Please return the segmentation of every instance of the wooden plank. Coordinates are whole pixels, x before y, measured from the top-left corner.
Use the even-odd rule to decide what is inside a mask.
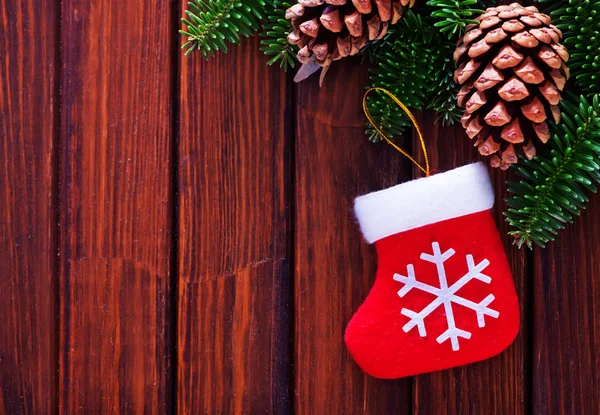
[[[323,88],[318,88],[317,79],[310,79],[298,85],[296,140],[296,187],[295,256],[295,410],[297,414],[410,413],[410,380],[390,381],[376,380],[362,372],[352,360],[344,344],[343,337],[347,323],[366,297],[374,282],[376,267],[376,250],[364,242],[352,211],[354,197],[394,185],[411,177],[409,164],[386,144],[371,145],[364,134],[365,119],[361,107],[362,98],[367,80],[365,68],[350,60],[342,66],[334,66],[327,76]]]
[[[0,2],[0,155],[0,414],[52,413],[56,408],[57,330],[56,232],[54,175],[57,104],[55,92],[58,14],[54,2],[33,0],[23,1],[10,0]]]
[[[533,330],[533,373],[532,401],[533,413],[580,414],[597,413],[600,400],[600,289],[600,245],[597,238],[600,233],[600,201],[597,195],[589,195],[591,201],[582,216],[560,233],[556,241],[543,249],[536,247],[534,251],[534,273],[532,294]]]
[[[600,282],[600,245],[597,238],[600,233],[600,200],[597,195],[591,195],[591,202],[580,218],[563,230],[555,242],[550,244],[545,249],[535,248],[534,307],[534,323],[535,333],[533,345],[534,364],[533,369],[533,413],[581,414],[597,412],[600,395]]]
[[[131,2],[64,0],[62,4],[63,86],[61,138],[61,202],[60,355],[60,412],[65,413],[165,413],[171,406],[171,397],[169,281],[172,200],[170,194],[172,120],[171,9],[170,2]]]
[[[266,67],[266,59],[258,49],[260,40],[256,37],[207,62],[198,53],[181,59],[181,129],[179,155],[179,215],[180,241],[179,245],[178,374],[178,413],[288,413],[290,406],[290,368],[289,309],[291,278],[289,269],[291,132],[290,105],[286,77],[278,67]]]
[[[527,253],[512,246],[512,238],[507,235],[509,229],[502,215],[505,208],[506,184],[507,178],[515,179],[514,174],[500,171],[496,169],[491,172],[496,195],[494,214],[510,264],[521,309],[521,330],[512,345],[501,354],[485,361],[449,370],[415,377],[414,386],[414,412],[418,414],[445,414],[466,413],[513,414],[528,413],[530,404],[530,381],[528,371],[530,360],[529,352],[530,346],[530,308],[527,306],[530,294],[528,287],[531,276]],[[433,170],[446,171],[478,160],[489,161],[480,156],[460,125],[451,128],[433,124],[435,114],[428,113],[419,117],[425,131]],[[415,177],[420,177],[421,172],[414,168]],[[413,139],[413,146],[419,145],[415,135]],[[503,0],[499,4],[507,4],[511,1]]]
[[[414,386],[414,413],[419,414],[446,414],[469,413],[494,414],[515,414],[528,413],[528,402],[529,380],[527,372],[529,361],[529,309],[527,305],[529,296],[528,283],[530,278],[526,251],[520,251],[512,245],[512,238],[507,235],[508,227],[502,216],[505,205],[507,173],[496,169],[491,172],[496,195],[494,213],[509,261],[521,307],[521,330],[513,344],[501,354],[485,361],[462,367],[415,377]],[[453,127],[444,127],[434,123],[436,116],[430,112],[417,116],[423,130],[430,157],[432,171],[446,171],[479,160],[488,163],[488,160],[480,156],[460,125]],[[413,138],[413,148],[420,148],[416,134]],[[414,172],[415,177],[419,177],[423,174],[415,167]],[[423,158],[420,154],[418,159],[422,162]],[[510,172],[511,179],[515,179]]]

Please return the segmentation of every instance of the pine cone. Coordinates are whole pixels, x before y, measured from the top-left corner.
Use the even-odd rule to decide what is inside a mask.
[[[298,3],[286,10],[286,19],[291,19],[294,30],[288,37],[288,42],[299,45],[300,49],[297,55],[299,61],[304,64],[309,64],[314,57],[318,65],[326,69],[330,66],[332,62],[358,53],[366,44],[368,40],[381,39],[387,32],[390,24],[394,24],[402,18],[404,6],[412,7],[416,0],[298,0]]]
[[[469,137],[476,140],[475,144],[482,155],[492,155],[491,165],[505,169],[518,161],[517,154],[523,151],[530,160],[536,155],[536,143],[546,143],[550,137],[547,119],[552,117],[556,123],[560,122],[560,94],[569,76],[569,71],[565,64],[569,56],[564,46],[559,43],[562,38],[562,32],[552,24],[549,16],[541,13],[534,6],[524,7],[517,3],[490,8],[477,19],[480,23],[468,26],[465,36],[459,41],[454,57],[460,66],[455,74],[455,81],[462,86],[457,98],[458,104],[466,109],[461,122]]]

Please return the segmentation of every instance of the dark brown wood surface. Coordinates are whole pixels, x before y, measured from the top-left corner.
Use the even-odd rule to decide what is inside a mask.
[[[366,66],[354,59],[331,70],[322,89],[315,78],[298,85],[276,67],[267,67],[256,36],[207,62],[198,55],[181,56],[177,32],[185,1],[147,2],[104,0],[4,0],[0,5],[0,358],[0,414],[140,413],[459,414],[597,414],[600,404],[600,200],[593,194],[588,209],[546,249],[518,250],[507,235],[503,238],[520,298],[522,329],[515,343],[501,355],[473,365],[396,381],[373,380],[354,364],[343,343],[344,328],[373,285],[377,262],[374,248],[363,241],[351,211],[354,197],[418,177],[420,173],[385,144],[370,144],[363,134],[362,95],[367,82]],[[460,127],[448,128],[434,123],[434,113],[419,114],[434,170],[448,169],[479,159]],[[497,200],[494,211],[501,234],[508,232],[502,216],[507,172],[493,171]],[[409,132],[398,142],[422,159],[416,137]]]
[[[181,98],[178,181],[179,199],[177,358],[177,413],[285,413],[290,408],[291,348],[290,334],[291,282],[290,264],[291,166],[291,104],[286,77],[281,71],[266,66],[256,38],[246,41],[228,55],[206,62],[199,55],[181,58]]]
[[[598,413],[600,405],[600,245],[597,240],[600,233],[600,198],[593,196],[586,212],[574,224],[564,231],[560,238],[544,250],[536,250],[534,263],[532,317],[535,330],[533,338],[533,377],[540,380],[533,384],[533,409],[538,413],[549,413],[561,408],[567,413]]]
[[[171,215],[174,199],[170,182],[173,115],[171,50],[170,7],[168,2],[144,3],[143,7],[134,2],[63,0],[61,25],[62,61],[61,73],[60,162],[60,287],[60,339],[58,353],[60,361],[59,406],[61,413],[163,413],[172,406],[171,383],[174,379],[171,363],[173,350],[170,281]]]
[[[348,67],[332,69],[325,88],[318,89],[317,78],[306,81],[297,88],[296,109],[294,259],[295,268],[294,279],[294,408],[298,414],[340,414],[357,412],[402,414],[410,412],[410,380],[380,381],[365,375],[352,360],[344,345],[343,338],[347,323],[367,295],[372,284],[376,268],[375,249],[364,242],[358,230],[352,211],[354,197],[407,180],[410,176],[410,165],[383,146],[371,146],[363,135],[364,121],[361,115],[361,103],[367,78],[365,69],[355,64]]]
[[[57,313],[57,266],[56,167],[57,118],[59,109],[56,85],[56,72],[58,45],[55,29],[59,12],[56,3],[32,0],[0,2],[0,160],[0,412],[11,414],[51,413],[57,407],[57,329],[59,323]],[[38,19],[39,14],[46,16],[43,20]]]

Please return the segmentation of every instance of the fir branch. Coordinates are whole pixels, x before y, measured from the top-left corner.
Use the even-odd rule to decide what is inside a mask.
[[[494,1],[468,0],[431,0],[426,4],[432,8],[431,16],[436,20],[435,27],[439,28],[441,33],[446,33],[449,38],[456,38],[464,34],[466,26],[477,23],[475,18],[479,15],[484,13],[484,8],[495,3]]]
[[[515,243],[520,247],[526,245],[531,248],[534,243],[542,247],[548,242],[553,241],[559,230],[573,221],[573,215],[579,215],[588,200],[583,188],[593,192],[598,191],[594,183],[600,183],[600,104],[599,95],[594,95],[591,106],[585,98],[581,97],[577,107],[577,97],[571,96],[562,103],[564,124],[553,127],[553,137],[544,148],[545,154],[536,157],[530,161],[523,158],[520,165],[515,168],[524,179],[519,182],[509,182],[509,193],[515,195],[506,199],[509,209],[505,214],[507,222],[514,230],[508,233],[515,237]]]
[[[180,30],[181,34],[187,37],[187,42],[181,47],[186,50],[186,55],[195,49],[200,50],[204,57],[214,56],[216,51],[222,50],[227,53],[227,42],[239,44],[240,36],[249,37],[259,28],[259,21],[263,16],[263,11],[265,4],[265,0],[195,0],[188,3],[189,9],[185,11],[189,19],[183,18],[182,22],[186,25],[186,30]]]
[[[449,126],[460,120],[462,112],[457,103],[456,97],[459,91],[459,87],[454,80],[454,73],[456,69],[456,65],[453,59],[453,54],[455,47],[453,42],[442,41],[439,48],[433,67],[438,68],[435,72],[430,87],[431,95],[428,108],[433,110],[439,115],[437,120],[441,122],[443,126]]]
[[[419,110],[426,108],[436,111],[443,125],[452,125],[460,119],[461,111],[456,102],[458,87],[454,80],[455,63],[452,58],[456,39],[463,34],[466,26],[475,22],[475,18],[485,10],[481,9],[495,4],[495,0],[430,0],[427,4],[431,11],[431,16],[422,19],[409,11],[384,40],[370,44],[367,50],[376,66],[371,70],[372,85],[386,88],[412,109]],[[369,97],[368,106],[374,119],[388,137],[401,134],[409,122],[405,114],[385,94],[373,94]],[[380,137],[376,130],[368,123],[367,134],[372,141],[379,141]],[[424,71],[423,68],[434,68],[434,71]]]
[[[454,64],[452,57],[455,43],[441,36],[429,17],[425,18],[408,11],[403,18],[383,40],[373,45],[371,52],[375,57],[375,65],[370,71],[371,87],[381,87],[391,92],[408,107],[414,110],[433,109],[440,113],[440,118],[446,125],[455,122],[459,117],[456,99],[457,87],[453,80]],[[367,105],[375,122],[389,138],[400,135],[410,123],[405,113],[386,94],[374,93],[368,97]],[[371,141],[379,141],[381,137],[374,127],[368,123],[366,132]],[[423,68],[439,68],[435,71],[428,71]]]
[[[290,20],[285,19],[285,12],[292,4],[284,0],[272,0],[269,5],[270,9],[269,13],[263,26],[263,31],[261,35],[264,39],[261,42],[262,47],[259,49],[268,56],[272,56],[267,65],[272,65],[279,62],[280,67],[287,71],[288,67],[294,67],[296,62],[296,55],[299,47],[288,42],[288,36],[293,29]]]
[[[429,51],[425,49],[425,27],[421,17],[409,10],[402,19],[377,47],[374,67],[370,69],[370,87],[380,87],[389,91],[408,107],[412,109],[422,109],[425,98],[427,72],[420,69],[429,67],[430,61]],[[410,123],[405,113],[386,95],[377,91],[368,97],[367,105],[374,121],[389,138],[401,134]],[[374,127],[369,123],[366,132],[372,142],[378,142],[381,138]]]
[[[540,0],[541,3],[549,3],[544,12],[549,13],[553,19],[556,26],[564,32],[564,43],[570,54],[568,65],[574,75],[577,85],[587,94],[600,94],[600,0]]]

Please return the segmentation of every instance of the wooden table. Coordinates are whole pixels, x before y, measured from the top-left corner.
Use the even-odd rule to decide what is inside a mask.
[[[499,356],[474,365],[398,381],[380,381],[363,374],[352,361],[343,344],[344,327],[370,290],[376,267],[375,251],[362,240],[351,210],[353,197],[417,177],[417,171],[387,145],[367,143],[360,104],[367,79],[366,68],[355,61],[333,68],[320,90],[315,78],[296,86],[279,68],[268,68],[256,37],[206,63],[199,54],[183,57],[177,32],[185,1],[43,0],[3,0],[0,7],[0,412],[7,415],[56,413],[221,413],[406,414],[586,414],[597,413],[600,401],[600,198],[594,195],[587,211],[545,250],[519,251],[504,237],[521,303],[523,329],[514,344]],[[444,170],[478,159],[460,128],[443,128],[433,123],[433,113],[419,115],[435,169]],[[508,230],[503,218],[506,172],[492,171],[497,193],[496,219],[504,236]],[[417,151],[417,141],[408,134],[398,142]]]

